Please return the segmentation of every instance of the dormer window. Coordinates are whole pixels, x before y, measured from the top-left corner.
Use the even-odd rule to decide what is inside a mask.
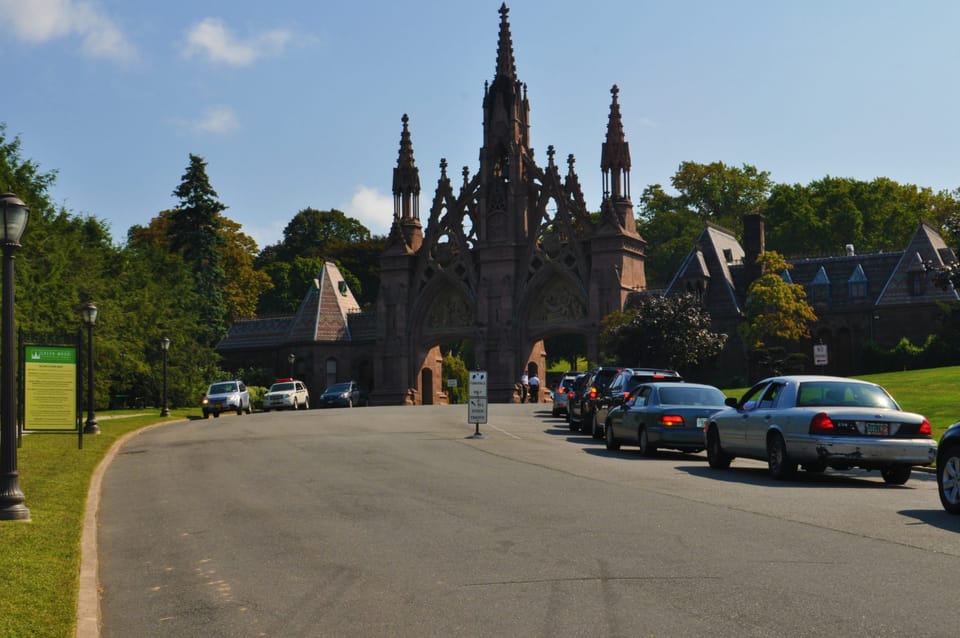
[[[862,300],[867,297],[868,289],[868,281],[864,271],[862,265],[858,264],[848,281],[848,295],[851,300]]]
[[[829,302],[831,286],[829,279],[822,265],[809,285],[810,299],[812,303],[819,304],[825,304]]]
[[[725,261],[728,265],[733,264],[733,252],[731,248],[726,248],[722,250]]]

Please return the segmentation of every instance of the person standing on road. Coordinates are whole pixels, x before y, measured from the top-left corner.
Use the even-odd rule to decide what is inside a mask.
[[[529,388],[530,400],[531,403],[539,403],[539,397],[540,381],[535,372],[534,374],[530,375],[528,380],[529,384]]]
[[[520,402],[524,404],[527,400],[529,388],[527,371],[523,371],[520,377]]]

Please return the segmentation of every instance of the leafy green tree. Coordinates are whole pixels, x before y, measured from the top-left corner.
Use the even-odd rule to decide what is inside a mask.
[[[226,334],[228,315],[224,294],[225,275],[220,252],[224,243],[220,213],[226,209],[210,184],[206,171],[206,163],[201,157],[190,154],[190,163],[173,194],[180,202],[171,215],[168,231],[171,249],[181,254],[193,273],[197,293],[202,300],[201,311],[200,342],[213,346]]]
[[[662,367],[681,369],[694,366],[719,354],[726,343],[727,335],[711,332],[711,317],[693,295],[685,293],[671,296],[655,295],[642,295],[634,299],[623,312],[615,312],[603,319],[600,337],[602,350],[606,359],[620,362],[627,365]]]
[[[454,388],[447,388],[451,403],[463,403],[468,391],[468,370],[465,361],[459,356],[448,350],[442,357],[442,369],[443,381],[445,388],[447,379],[457,379],[457,386]]]
[[[728,166],[722,162],[703,164],[683,162],[670,180],[678,195],[668,195],[659,184],[648,186],[641,195],[638,219],[638,231],[647,241],[646,265],[648,282],[654,285],[666,285],[687,254],[706,222],[718,224],[740,235],[743,216],[760,208],[765,204],[772,185],[768,173],[746,164],[741,167]]]
[[[781,275],[791,267],[780,254],[774,251],[767,251],[758,258],[758,263],[764,272],[748,288],[745,312],[745,322],[740,325],[739,334],[749,350],[756,350],[764,347],[770,339],[778,339],[786,341],[796,341],[809,335],[809,324],[817,320],[814,310],[807,302],[806,293],[802,285],[786,282]]]

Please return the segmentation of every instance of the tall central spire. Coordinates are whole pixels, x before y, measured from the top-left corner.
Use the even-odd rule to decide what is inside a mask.
[[[497,63],[495,78],[502,78],[511,83],[516,80],[516,68],[513,51],[512,40],[508,18],[509,9],[504,2],[499,11],[501,17],[499,33]]]
[[[608,123],[606,141],[602,144],[601,167],[603,175],[604,197],[610,197],[616,200],[630,197],[629,177],[631,162],[628,142],[626,142],[618,99],[619,89],[617,85],[613,85],[611,92],[612,98]]]

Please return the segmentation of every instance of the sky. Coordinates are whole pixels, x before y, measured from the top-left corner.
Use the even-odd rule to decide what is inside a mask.
[[[475,174],[482,140],[482,96],[495,71],[500,0],[163,0],[0,0],[2,88],[0,114],[8,138],[20,137],[22,156],[57,174],[52,199],[74,214],[104,219],[119,245],[131,228],[178,204],[173,194],[194,153],[207,161],[207,174],[229,216],[262,247],[281,241],[284,227],[304,208],[341,210],[377,234],[387,234],[393,217],[392,172],[397,162],[403,114],[409,114],[414,156],[421,175],[421,217],[426,221],[443,158],[456,178],[465,165]],[[623,124],[632,156],[631,195],[636,205],[645,187],[656,183],[673,193],[670,180],[682,162],[747,164],[768,172],[775,183],[806,184],[829,175],[864,180],[882,177],[939,191],[960,188],[959,3],[954,0],[591,0],[516,0],[508,3],[517,75],[528,86],[532,143],[538,163],[545,164],[548,145],[556,147],[558,162],[573,153],[588,207],[597,211],[602,195],[600,161],[613,85],[618,85]]]

